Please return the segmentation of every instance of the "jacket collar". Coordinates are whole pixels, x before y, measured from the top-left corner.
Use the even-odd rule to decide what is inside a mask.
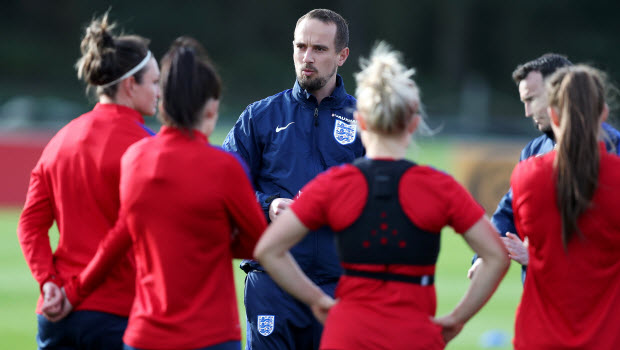
[[[341,76],[337,74],[336,81],[336,86],[334,90],[331,95],[323,99],[322,104],[329,107],[336,108],[342,105],[346,100],[347,94],[344,85],[343,80]],[[315,97],[310,93],[299,85],[299,83],[296,79],[293,89],[293,97],[299,102],[305,105],[316,107],[317,101]]]

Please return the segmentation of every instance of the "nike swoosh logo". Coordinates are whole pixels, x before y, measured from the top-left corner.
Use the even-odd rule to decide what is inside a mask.
[[[283,127],[277,127],[276,129],[276,133],[277,133],[287,128],[292,124],[296,122],[290,122],[290,123]]]

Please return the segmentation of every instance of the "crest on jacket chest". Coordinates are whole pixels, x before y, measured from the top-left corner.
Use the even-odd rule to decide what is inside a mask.
[[[336,141],[343,145],[351,144],[355,141],[356,135],[356,124],[349,124],[341,120],[336,120],[334,130],[334,137]]]

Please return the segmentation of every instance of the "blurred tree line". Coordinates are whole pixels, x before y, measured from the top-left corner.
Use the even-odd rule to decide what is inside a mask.
[[[311,2],[276,0],[209,1],[205,0],[108,1],[58,0],[3,0],[0,17],[0,106],[15,96],[57,97],[83,105],[85,111],[94,102],[84,97],[84,85],[77,80],[73,65],[79,56],[79,44],[84,28],[91,18],[111,8],[111,18],[127,33],[135,33],[151,39],[151,48],[156,57],[161,57],[172,40],[181,35],[192,35],[205,45],[218,68],[225,85],[222,116],[233,121],[248,103],[291,87],[294,82],[292,55],[293,30],[297,19],[312,8],[326,7],[337,11],[349,21],[351,57],[341,70],[349,94],[355,91],[354,72],[359,69],[359,56],[367,56],[375,41],[384,40],[403,53],[407,64],[417,69],[416,79],[422,89],[424,105],[433,125],[443,122],[445,129],[477,132],[536,133],[530,123],[525,121],[511,73],[516,65],[547,52],[566,54],[574,62],[587,62],[605,70],[615,82],[620,79],[620,48],[618,44],[620,2],[571,0],[557,1],[532,0],[510,1],[473,0],[355,1],[336,0]]]

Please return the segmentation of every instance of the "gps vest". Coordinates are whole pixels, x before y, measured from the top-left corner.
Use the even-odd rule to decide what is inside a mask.
[[[405,172],[416,164],[405,160],[393,161],[372,160],[364,158],[360,158],[353,163],[362,173],[366,179],[368,187],[368,197],[367,202],[359,218],[350,226],[336,235],[336,241],[338,252],[343,263],[355,264],[406,265],[435,265],[440,250],[440,237],[439,233],[425,231],[419,228],[407,217],[400,204],[398,191],[400,180]],[[410,276],[406,275],[345,269],[346,275],[398,281],[427,285],[433,283],[433,276]]]

